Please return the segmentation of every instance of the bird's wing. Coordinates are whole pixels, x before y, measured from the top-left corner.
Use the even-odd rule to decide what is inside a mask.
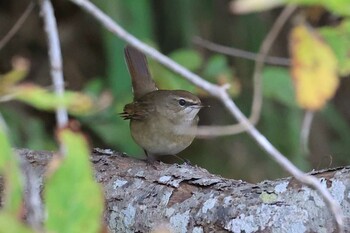
[[[130,119],[137,120],[143,120],[147,119],[150,114],[155,111],[155,107],[154,106],[151,102],[145,101],[133,101],[135,102],[125,105],[123,112],[120,115],[126,120]]]

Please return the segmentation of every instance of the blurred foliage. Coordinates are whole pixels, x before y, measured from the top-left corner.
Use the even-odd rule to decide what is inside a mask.
[[[262,77],[263,81],[263,93],[264,97],[277,102],[281,104],[292,108],[297,106],[295,101],[295,97],[292,80],[288,70],[284,68],[274,67],[266,67],[263,71]]]
[[[49,113],[55,106],[65,104],[70,110],[71,118],[76,118],[81,122],[83,130],[90,136],[94,147],[107,147],[122,151],[132,156],[143,157],[143,152],[132,140],[129,130],[129,122],[119,117],[124,105],[132,101],[131,82],[124,59],[124,50],[125,43],[101,26],[90,16],[73,7],[70,2],[54,1],[55,9],[62,36],[63,53],[66,63],[64,67],[66,73],[67,89],[82,90],[82,92],[68,91],[62,99],[56,99],[49,81],[49,73],[45,63],[47,52],[42,33],[33,33],[34,27],[22,28],[23,34],[17,38],[28,38],[24,48],[17,45],[16,40],[3,50],[2,61],[11,60],[12,56],[20,51],[30,52],[34,65],[28,69],[1,67],[0,92],[2,103],[0,110],[11,131],[9,136],[16,147],[52,150],[57,149],[53,136],[55,122],[53,113]],[[192,46],[191,40],[195,36],[200,36],[218,43],[254,52],[258,51],[260,45],[268,30],[274,22],[277,11],[236,16],[230,13],[230,1],[191,1],[181,0],[176,2],[156,0],[137,0],[127,1],[119,0],[111,1],[93,0],[101,9],[134,35],[211,82],[219,84],[230,84],[229,93],[243,112],[248,116],[251,108],[253,63],[244,59],[234,58],[208,51],[204,48]],[[261,120],[257,127],[278,149],[304,170],[318,166],[319,156],[325,156],[327,150],[314,147],[310,156],[303,154],[300,148],[300,133],[303,116],[303,111],[297,107],[294,83],[289,68],[267,66],[263,71],[263,106]],[[226,176],[256,181],[265,178],[279,177],[283,174],[250,138],[244,134],[222,137],[211,139],[199,139],[180,155],[209,170]],[[346,1],[320,1],[327,9],[322,11],[338,20],[329,22],[320,18],[312,23],[317,39],[331,48],[337,60],[336,69],[341,76],[349,75],[350,70],[349,47],[349,21],[343,13],[348,5]],[[346,138],[350,132],[348,110],[332,101],[318,114],[319,118],[313,127],[324,127],[328,142],[323,144],[333,155],[334,166],[350,162],[345,155],[350,146]],[[199,95],[203,102],[213,107],[200,111],[201,124],[230,124],[234,122],[223,107],[201,90],[153,60],[148,59],[151,72],[160,89],[186,89]],[[275,42],[274,53],[286,55],[288,48],[286,41],[289,33],[281,33],[281,39]],[[311,44],[316,48],[315,61],[330,63],[325,58],[319,55],[319,45],[312,39]],[[311,84],[321,83],[322,73],[315,75]],[[313,5],[314,1],[300,1],[302,5]],[[22,106],[26,104],[33,106],[38,110]],[[340,102],[348,99],[335,96]],[[311,131],[311,138],[320,137]],[[97,72],[91,72],[90,68],[96,66]],[[7,100],[21,100],[21,104]],[[252,161],[259,166],[252,168]],[[85,50],[92,51],[87,57]],[[36,82],[37,77],[41,77],[42,81]],[[296,15],[306,14],[303,10]],[[23,79],[28,72],[28,78]],[[74,86],[75,81],[80,85]]]
[[[96,100],[96,102],[89,96],[80,92],[66,91],[60,96],[53,92],[48,90],[48,88],[44,88],[32,83],[17,83],[27,75],[30,63],[23,58],[18,58],[22,61],[13,63],[13,70],[3,75],[0,75],[0,97],[3,102],[11,100],[17,100],[30,105],[40,110],[53,111],[58,107],[66,107],[70,114],[79,115],[91,114],[95,112],[99,111],[110,104],[110,102],[108,98],[99,102],[99,107]],[[27,63],[24,67],[23,63]]]
[[[21,213],[23,206],[23,182],[20,171],[19,160],[13,152],[10,144],[6,134],[7,129],[5,123],[1,117],[0,119],[0,162],[0,174],[4,185],[2,195],[4,196],[4,200],[2,200],[2,208],[0,212],[0,232],[21,233],[28,233],[33,231],[29,229],[21,222],[19,217]]]
[[[3,192],[4,196],[4,202],[1,212],[10,214],[14,215],[19,215],[22,207],[22,202],[23,182],[20,176],[19,162],[17,158],[12,151],[12,149],[8,139],[6,135],[6,127],[5,123],[1,117],[0,120],[0,149],[1,147],[0,154],[1,152],[0,159],[0,173],[3,178],[3,182],[5,187],[5,191]]]
[[[312,6],[316,5],[321,6],[333,13],[338,14],[344,16],[350,16],[350,11],[349,13],[350,6],[350,2],[347,0],[235,0],[232,5],[232,9],[237,13],[245,13],[258,11],[269,10],[272,8],[288,4],[294,4],[302,6]]]
[[[61,129],[57,136],[62,148],[64,148],[65,154],[54,158],[49,165],[47,172],[48,176],[45,185],[45,205],[48,215],[44,224],[49,231],[56,232],[98,232],[102,229],[103,195],[94,178],[90,162],[90,151],[86,140],[84,136],[68,129]],[[74,114],[86,114],[99,109],[89,96],[76,92],[66,91],[61,98],[41,87],[33,84],[19,84],[18,81],[23,80],[29,67],[29,62],[24,66],[16,62],[13,65],[13,70],[1,76],[0,87],[0,97],[4,102],[13,99],[18,100],[38,109],[49,111],[63,105]],[[24,207],[24,186],[17,155],[13,152],[7,136],[6,124],[0,114],[0,173],[4,187],[2,208],[0,212],[0,232],[16,232],[20,233],[33,232],[21,220]],[[25,123],[29,131],[37,133],[30,136],[27,142],[29,147],[32,143],[34,148],[46,141],[42,134],[42,124],[32,119],[26,119]],[[12,134],[17,131],[11,129]],[[94,192],[93,196],[89,195]]]
[[[0,95],[5,95],[10,94],[11,96],[11,88],[13,88],[17,83],[25,78],[28,73],[29,65],[28,61],[22,58],[14,58],[12,63],[13,69],[7,73],[5,74],[0,75]]]
[[[350,6],[350,2],[347,0],[285,0],[287,4],[288,3],[302,5],[312,6],[313,5],[319,5],[323,7],[333,13],[345,16],[350,16],[350,11],[349,13]]]
[[[56,145],[53,138],[53,130],[50,131],[46,129],[42,119],[37,116],[32,116],[22,111],[18,111],[18,107],[5,105],[0,107],[0,111],[3,115],[3,117],[11,129],[11,133],[8,135],[11,140],[16,147],[30,148],[34,150],[52,150],[56,148]]]
[[[0,213],[0,230],[1,232],[12,233],[32,233],[36,231],[31,230],[29,227],[24,224],[18,219],[12,215],[7,213]]]
[[[82,232],[99,232],[102,228],[102,216],[104,204],[102,191],[94,178],[90,161],[90,151],[84,136],[69,129],[63,129],[58,132],[58,138],[65,150],[65,154],[58,157],[53,158],[48,167],[45,185],[44,199],[48,218],[44,220],[45,229],[51,232],[65,232],[69,233]],[[23,200],[23,195],[29,195],[23,192],[24,188],[23,178],[21,174],[19,160],[13,151],[6,134],[5,122],[0,118],[0,144],[1,148],[0,163],[0,174],[4,183],[3,192],[4,197],[0,214],[0,232],[19,233],[25,233],[34,232],[22,221],[24,205]]]
[[[336,27],[331,27],[329,26],[320,28],[319,32],[333,50],[337,58],[338,62],[338,70],[340,75],[344,76],[350,74],[350,61],[349,57],[350,57],[349,53],[350,49],[350,19],[345,19]]]
[[[92,233],[96,232],[100,232],[102,216],[104,205],[104,200],[101,188],[95,181],[90,162],[90,151],[87,142],[82,134],[78,134],[68,129],[63,129],[58,132],[58,139],[66,152],[63,157],[55,158],[50,162],[45,187],[44,195],[45,205],[48,216],[45,225],[47,230],[53,232],[88,232]]]
[[[55,110],[59,106],[65,106],[70,113],[74,115],[92,113],[92,111],[96,110],[92,99],[86,95],[77,92],[65,91],[62,97],[58,97],[55,93],[50,92],[46,89],[36,85],[32,84],[24,84],[16,86],[12,89],[14,97],[14,99],[21,101],[41,110],[51,111]]]
[[[155,71],[153,73],[154,75],[154,79],[157,84],[158,88],[163,89],[181,89],[196,93],[196,88],[193,84],[186,80],[179,77],[179,75],[175,74],[162,66],[156,62],[152,61],[151,65],[151,69]],[[181,65],[185,67],[191,71],[197,71],[200,67],[203,61],[203,59],[200,54],[196,51],[192,50],[181,49],[175,51],[167,55],[172,59]]]
[[[300,141],[300,128],[302,117],[302,111],[297,106],[291,77],[288,69],[273,67],[265,67],[263,74],[263,94],[266,100],[262,114],[262,125],[263,131],[268,138],[275,143],[281,151],[288,151],[288,154],[292,155],[290,158],[298,167],[304,170],[310,169],[305,157],[302,153],[299,145]],[[285,116],[285,120],[281,120],[281,116]]]

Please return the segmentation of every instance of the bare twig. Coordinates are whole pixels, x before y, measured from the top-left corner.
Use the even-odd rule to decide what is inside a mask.
[[[191,82],[203,89],[220,100],[231,114],[245,127],[246,127],[249,134],[272,158],[299,181],[316,189],[322,196],[332,212],[335,218],[339,231],[343,233],[343,216],[342,211],[339,205],[332,197],[328,191],[315,177],[305,174],[297,168],[272,145],[249,121],[238,108],[224,88],[210,83],[176,63],[153,48],[145,44],[130,34],[121,27],[92,3],[86,0],[70,0],[92,15],[106,28],[117,36],[146,54],[176,73],[181,75]]]
[[[256,59],[254,70],[253,78],[254,86],[253,101],[251,110],[251,114],[249,118],[250,122],[255,124],[259,121],[262,104],[262,72],[264,65],[264,61],[266,60],[268,52],[269,52],[275,40],[283,27],[296,8],[296,6],[290,5],[285,8],[275,21],[275,22],[268,34],[263,41]]]
[[[244,51],[239,51],[235,50],[230,52],[238,52],[241,56],[245,55],[246,57],[253,56],[254,60],[256,61],[255,66],[253,78],[253,98],[251,110],[251,114],[249,118],[250,122],[254,125],[259,121],[262,105],[262,72],[264,65],[269,58],[267,55],[273,44],[277,36],[280,32],[282,28],[290,16],[294,11],[297,7],[291,6],[286,8],[285,8],[275,21],[275,22],[271,29],[263,41],[258,54],[255,54]],[[199,127],[197,131],[197,135],[206,137],[209,136],[219,136],[230,135],[239,133],[243,132],[247,129],[240,124],[220,126],[203,126]],[[203,44],[213,49],[220,49],[221,52],[227,54],[227,48],[212,43],[201,39]],[[288,62],[289,65],[291,60],[287,59],[282,62]],[[273,61],[277,62],[276,58],[273,57]],[[283,60],[277,60],[280,62]]]
[[[244,50],[236,48],[221,45],[202,38],[197,36],[193,40],[194,43],[209,50],[219,53],[230,56],[235,57],[256,61],[259,54]],[[284,66],[290,66],[290,62],[291,63],[289,58],[272,56],[267,56],[265,61],[265,64]]]
[[[300,137],[300,142],[301,148],[304,154],[308,154],[309,152],[308,144],[309,140],[310,131],[312,122],[314,117],[314,112],[312,111],[306,111],[304,117],[301,130]]]
[[[58,97],[62,98],[64,94],[64,82],[62,68],[62,59],[58,33],[56,21],[54,14],[52,5],[50,0],[40,0],[41,8],[41,13],[44,20],[45,31],[46,31],[48,41],[49,55],[51,67],[51,76],[55,92]],[[56,109],[56,116],[57,125],[60,129],[68,123],[68,116],[67,111],[65,107],[61,106]]]
[[[1,40],[0,43],[0,50],[5,46],[18,31],[24,23],[32,11],[34,7],[34,3],[32,2],[30,2],[27,7],[23,13],[10,30]]]
[[[193,129],[193,131],[189,131],[189,133],[196,133],[196,137],[201,138],[206,138],[222,136],[227,136],[242,133],[248,130],[247,129],[244,125],[240,124],[242,123],[236,123],[238,124],[226,125],[221,125],[223,126],[218,125],[208,126],[204,126],[202,125],[197,127],[197,129]]]

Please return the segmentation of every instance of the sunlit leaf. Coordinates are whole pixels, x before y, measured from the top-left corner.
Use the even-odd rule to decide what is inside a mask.
[[[0,216],[0,232],[9,233],[34,233],[34,231],[30,229],[12,215],[11,215],[7,213],[1,213]]]
[[[346,16],[349,16],[350,14],[350,1],[348,0],[286,0],[287,3],[297,4],[304,5],[317,5],[322,6],[331,12],[332,12],[335,14]]]
[[[80,232],[91,233],[98,232],[101,227],[101,219],[104,205],[103,200],[103,196],[100,187],[95,181],[93,177],[93,173],[89,158],[89,151],[87,142],[82,134],[72,132],[68,129],[64,129],[58,132],[58,139],[62,144],[65,151],[65,156],[58,169],[48,176],[44,194],[47,212],[48,216],[45,224],[47,229],[51,232],[63,232],[67,233]]]
[[[287,0],[236,0],[231,2],[230,7],[231,11],[237,14],[241,14],[259,11],[269,10],[269,9],[285,4]]]
[[[292,31],[290,38],[292,61],[292,74],[295,85],[297,102],[303,108],[311,110],[317,110],[323,107],[329,99],[333,97],[340,81],[337,76],[337,61],[333,52],[327,44],[314,32],[304,26],[297,26]]]
[[[283,5],[290,4],[307,5],[305,6],[316,5],[321,6],[334,13],[339,15],[348,16],[350,15],[350,0],[237,0],[232,2],[230,6],[231,10],[235,13],[246,13],[260,11],[267,10]]]
[[[21,101],[26,103],[38,109],[50,111],[55,110],[59,106],[63,106],[67,107],[69,112],[73,114],[86,114],[95,111],[94,101],[88,96],[78,92],[69,91],[65,91],[62,98],[59,98],[55,93],[51,92],[46,89],[36,85],[32,84],[21,84],[13,87],[14,98]]]
[[[266,67],[263,71],[263,91],[264,97],[270,98],[288,106],[296,106],[295,98],[292,80],[290,74],[288,70],[284,68],[270,67]]]
[[[4,95],[8,93],[8,91],[10,91],[12,86],[13,86],[20,81],[24,79],[28,72],[29,68],[29,63],[26,59],[18,57],[15,57],[12,62],[13,70],[5,74],[1,75],[0,76],[0,95]]]
[[[327,42],[330,45],[334,52],[337,58],[338,62],[338,68],[340,75],[345,76],[350,74],[350,20],[346,20],[339,25],[340,26],[334,27],[324,27],[320,29],[320,33]]]
[[[0,121],[0,149],[1,147],[0,154],[0,173],[4,180],[4,196],[3,211],[13,214],[14,216],[18,215],[21,209],[22,203],[22,198],[23,186],[21,174],[19,166],[18,158],[14,154],[11,147],[6,134],[6,128],[1,118]]]

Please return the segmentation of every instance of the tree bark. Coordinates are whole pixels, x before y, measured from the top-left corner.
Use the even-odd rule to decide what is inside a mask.
[[[151,164],[128,157],[122,154],[108,150],[94,149],[91,156],[91,161],[95,171],[95,178],[104,188],[106,204],[104,219],[111,232],[149,232],[162,226],[167,228],[174,232],[191,232],[195,233],[208,232],[332,232],[336,230],[333,218],[324,202],[317,192],[296,182],[294,178],[288,178],[252,184],[239,180],[226,179],[216,175],[211,174],[203,168],[186,164],[166,164],[157,162]],[[319,178],[321,183],[327,187],[333,196],[341,205],[345,215],[345,230],[350,231],[349,221],[350,213],[349,194],[350,184],[350,167],[340,167],[311,173]],[[30,169],[34,175],[41,182],[48,163],[52,157],[52,153],[48,152],[24,150],[16,150],[24,162],[24,169]]]

